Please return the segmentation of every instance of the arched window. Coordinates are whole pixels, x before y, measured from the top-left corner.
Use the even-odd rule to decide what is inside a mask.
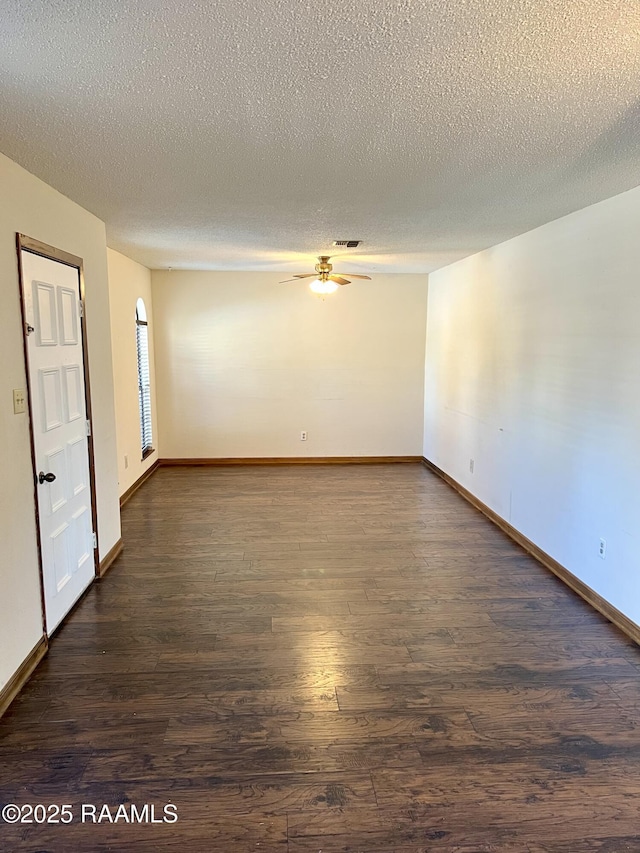
[[[148,327],[146,309],[142,299],[138,299],[136,305],[136,333],[137,355],[139,402],[139,411],[141,435],[142,455],[142,460],[153,451],[152,442],[152,429],[149,356],[148,341]]]

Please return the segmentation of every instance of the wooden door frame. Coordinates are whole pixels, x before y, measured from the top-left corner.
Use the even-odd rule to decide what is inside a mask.
[[[98,531],[93,430],[88,353],[88,339],[86,325],[85,294],[85,284],[83,259],[17,232],[16,239],[22,327],[22,335],[26,377],[30,441],[34,481],[34,502],[41,597],[43,632],[47,635],[41,535],[38,501],[37,464],[32,405],[32,393],[26,329],[24,276],[22,262],[22,251],[26,251],[53,261],[60,262],[77,270],[79,279],[79,295],[81,307],[80,323],[83,361],[86,419],[89,423],[88,448],[89,477],[92,523],[97,542]],[[94,578],[99,577],[99,560],[98,547],[93,548]]]

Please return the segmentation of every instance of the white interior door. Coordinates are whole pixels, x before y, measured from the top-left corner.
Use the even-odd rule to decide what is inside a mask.
[[[23,250],[21,254],[22,268],[22,288],[27,338],[27,351],[38,510],[47,634],[52,632],[94,578],[95,568],[88,444],[89,425],[86,410],[79,269]]]

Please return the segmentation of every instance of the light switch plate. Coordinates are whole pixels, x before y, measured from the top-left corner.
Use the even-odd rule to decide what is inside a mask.
[[[26,394],[24,390],[20,389],[13,389],[13,398],[14,414],[25,413],[26,409]]]

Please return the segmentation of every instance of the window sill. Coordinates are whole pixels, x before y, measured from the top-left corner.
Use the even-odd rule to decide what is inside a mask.
[[[156,451],[153,447],[150,447],[145,450],[142,455],[141,461],[144,461],[149,456]]]

